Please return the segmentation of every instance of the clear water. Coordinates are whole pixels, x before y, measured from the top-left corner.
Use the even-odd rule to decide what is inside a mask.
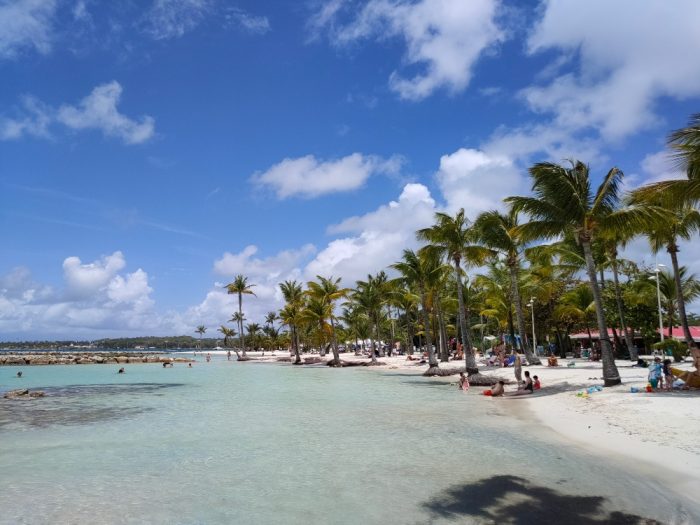
[[[17,367],[0,367],[0,390],[21,387],[45,389],[47,397],[30,401],[0,400],[0,523],[166,523],[171,524],[282,523],[286,524],[555,523],[635,522],[629,515],[655,518],[664,523],[693,523],[699,509],[646,478],[562,444],[509,415],[515,403],[501,402],[421,378],[361,369],[342,370],[231,362],[216,357],[212,362],[166,369],[157,364],[126,365],[126,374],[118,375],[116,366],[102,365],[23,367],[24,378],[16,379]]]

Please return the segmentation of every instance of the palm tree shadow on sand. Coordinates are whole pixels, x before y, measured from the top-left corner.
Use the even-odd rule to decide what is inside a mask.
[[[544,486],[540,486],[519,477],[507,475],[500,475],[480,480],[474,483],[452,486],[443,493],[422,504],[434,519],[444,518],[452,520],[470,520],[465,523],[492,523],[516,525],[540,525],[545,524],[590,525],[608,524],[663,525],[658,521],[618,511],[610,511],[605,508],[606,498],[599,496],[579,496],[565,494]]]

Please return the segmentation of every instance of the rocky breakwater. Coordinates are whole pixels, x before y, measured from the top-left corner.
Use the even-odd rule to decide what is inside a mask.
[[[147,363],[184,363],[193,362],[193,360],[185,357],[172,357],[165,355],[139,353],[131,352],[127,353],[111,352],[70,353],[54,352],[0,354],[0,366],[55,365],[98,364],[124,364]]]
[[[3,396],[6,399],[19,399],[23,400],[32,399],[45,396],[45,392],[37,390],[33,391],[29,391],[28,389],[20,389],[6,392]]]

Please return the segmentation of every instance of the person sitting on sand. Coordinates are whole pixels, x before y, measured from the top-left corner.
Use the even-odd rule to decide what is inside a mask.
[[[558,365],[558,360],[556,356],[554,355],[550,355],[548,358],[548,366],[553,367],[559,366]]]
[[[505,391],[504,385],[505,387],[505,385],[504,381],[500,380],[491,390],[491,395],[492,397],[496,397],[503,396]]]
[[[469,383],[468,378],[466,377],[464,372],[460,372],[460,377],[459,381],[458,386],[462,391],[468,391],[470,386]]]
[[[517,391],[509,394],[511,396],[528,395],[533,393],[534,387],[532,379],[531,379],[529,371],[524,371],[525,378],[524,383],[521,388],[520,386]]]
[[[407,355],[406,360],[409,361],[413,361],[418,359],[415,358],[411,355]]]
[[[541,384],[539,379],[537,375],[536,375],[534,376],[533,377],[533,389],[536,390],[540,390],[541,388]]]
[[[124,367],[122,367],[118,370],[118,374],[122,374],[126,372],[125,371]]]

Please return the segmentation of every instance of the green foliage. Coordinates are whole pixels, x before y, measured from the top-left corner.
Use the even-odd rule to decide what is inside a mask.
[[[669,352],[673,357],[675,362],[682,362],[684,358],[688,355],[688,346],[683,342],[672,339],[666,339],[654,344],[653,349],[662,350],[666,356]]]

